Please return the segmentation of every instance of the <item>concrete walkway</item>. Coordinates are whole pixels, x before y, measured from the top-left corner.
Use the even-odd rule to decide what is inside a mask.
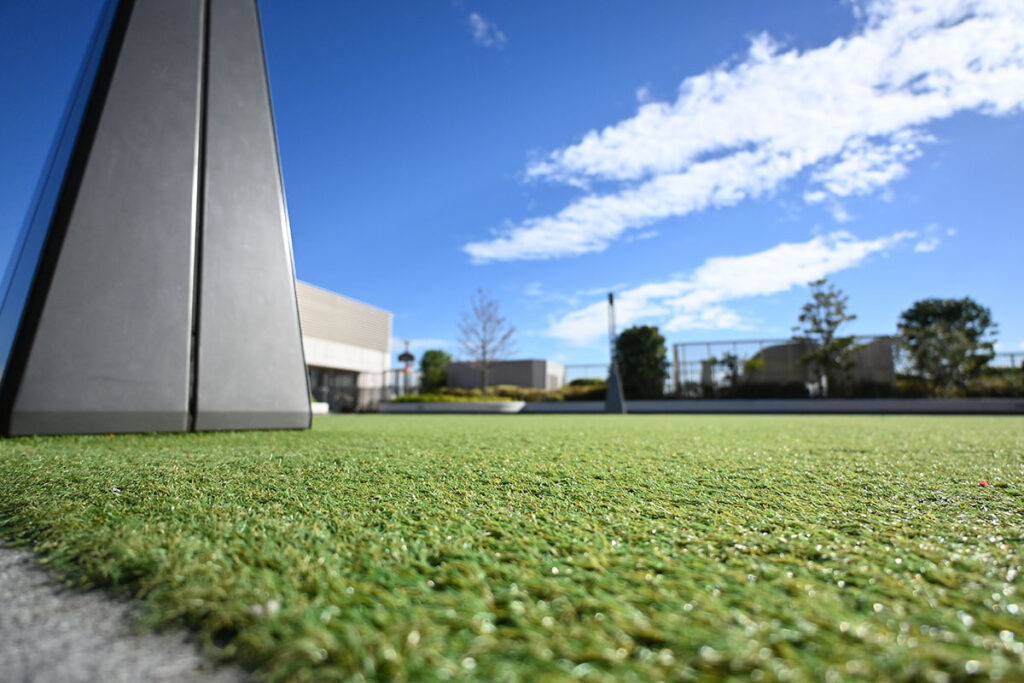
[[[111,598],[99,591],[75,591],[62,588],[54,582],[53,575],[37,566],[35,556],[30,553],[4,546],[0,540],[0,681],[6,683],[179,681],[230,683],[250,680],[244,671],[228,667],[216,667],[202,657],[183,632],[138,635],[133,633],[134,609],[130,602]]]

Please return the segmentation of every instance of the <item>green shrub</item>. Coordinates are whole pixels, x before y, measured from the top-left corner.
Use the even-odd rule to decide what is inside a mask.
[[[734,388],[720,391],[717,396],[724,398],[809,398],[809,393],[805,383],[797,381],[788,382],[760,382],[742,383]]]
[[[479,388],[468,389],[464,388],[443,387],[436,391],[424,394],[407,396],[396,400],[408,402],[428,401],[499,400],[520,400],[530,402],[547,402],[604,400],[607,386],[604,380],[590,380],[566,385],[559,389],[549,391],[540,389],[510,385],[498,385],[490,387],[485,395]]]
[[[1013,398],[1024,397],[1024,377],[1010,373],[992,373],[968,380],[964,387],[954,387],[945,391],[920,377],[902,375],[898,378],[896,395],[901,398],[924,398],[940,396],[954,398]]]
[[[594,401],[592,400],[604,401],[606,397],[607,384],[604,380],[597,383],[581,385],[570,385],[563,387],[560,391],[561,400],[568,401]]]
[[[602,378],[579,378],[571,381],[566,385],[569,387],[579,387],[599,385],[606,386],[606,379]]]
[[[984,376],[969,380],[964,391],[965,397],[996,397],[1011,398],[1024,397],[1024,379],[1019,375],[1004,374],[992,376]]]
[[[464,397],[482,396],[483,394],[482,390],[478,388],[467,388],[447,387],[443,387],[432,393],[451,396]]]
[[[548,392],[542,389],[514,386],[516,385],[499,385],[489,388],[493,395],[505,397],[515,400],[520,400],[532,402],[536,402],[545,400]]]
[[[884,398],[895,397],[897,394],[897,387],[892,383],[867,380],[858,380],[860,381],[846,382],[840,384],[830,391],[830,397],[855,398]]]
[[[900,398],[924,398],[931,397],[935,395],[934,391],[926,380],[917,377],[909,376],[898,376],[896,395]]]

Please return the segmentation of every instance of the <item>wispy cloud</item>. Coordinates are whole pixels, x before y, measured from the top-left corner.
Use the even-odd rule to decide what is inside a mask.
[[[581,302],[596,296],[604,296],[608,293],[618,291],[628,286],[627,284],[619,283],[603,286],[580,289],[568,294],[562,292],[545,289],[541,282],[530,282],[524,289],[524,295],[549,307],[553,305],[563,308],[579,306]]]
[[[926,253],[931,252],[938,248],[942,241],[940,234],[941,232],[950,237],[956,235],[956,230],[952,228],[947,228],[943,230],[940,225],[936,223],[932,223],[925,228],[921,239],[914,245],[914,251],[918,253]]]
[[[653,322],[670,332],[694,329],[746,329],[748,325],[739,314],[723,305],[730,301],[774,294],[858,265],[871,254],[885,251],[916,235],[912,232],[901,232],[871,240],[861,240],[843,230],[799,243],[784,243],[754,254],[710,258],[689,275],[665,281],[649,283],[616,294],[616,319],[622,327],[641,322]],[[546,335],[574,345],[587,345],[601,338],[607,332],[607,311],[604,299],[562,316],[549,326]]]
[[[469,24],[474,42],[481,46],[502,49],[507,45],[507,38],[503,31],[493,22],[474,12],[469,15]]]
[[[906,163],[920,156],[920,144],[935,140],[931,137],[914,130],[903,130],[893,134],[883,142],[872,141],[867,138],[856,138],[849,141],[838,156],[836,161],[817,170],[812,176],[812,182],[819,184],[825,189],[824,194],[841,197],[867,194],[907,174]]]
[[[626,239],[627,242],[638,241],[642,240],[651,239],[658,236],[658,230],[645,230],[647,231],[640,232],[627,236]]]
[[[783,183],[809,170],[805,201],[818,202],[874,192],[902,177],[932,138],[923,127],[967,109],[995,116],[1018,111],[1024,106],[1024,2],[1011,0],[877,0],[851,4],[863,14],[863,25],[855,35],[809,51],[784,50],[767,35],[755,37],[744,61],[685,79],[674,102],[642,103],[634,117],[584,135],[580,142],[555,151],[526,169],[527,178],[590,187],[594,181],[611,182],[613,190],[603,194],[590,192],[552,215],[536,217],[508,226],[491,239],[468,243],[463,248],[475,262],[563,257],[602,250],[625,233],[671,217],[769,195]],[[836,219],[848,218],[840,205]]]

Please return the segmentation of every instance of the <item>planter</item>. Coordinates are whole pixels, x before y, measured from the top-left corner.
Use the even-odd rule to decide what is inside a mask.
[[[466,402],[387,402],[380,405],[380,413],[431,414],[445,413],[478,414],[513,414],[521,412],[526,404],[524,401],[468,401]]]

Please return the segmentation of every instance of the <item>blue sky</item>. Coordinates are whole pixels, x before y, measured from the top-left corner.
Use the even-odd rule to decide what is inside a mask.
[[[994,311],[1001,351],[1024,351],[1021,217],[1024,213],[1024,5],[1017,0],[841,1],[565,2],[263,0],[261,9],[298,277],[394,312],[395,338],[412,340],[413,352],[441,346],[456,354],[457,323],[477,287],[489,289],[517,330],[517,356],[601,364],[606,358],[604,294],[616,291],[621,324],[658,324],[670,342],[788,336],[808,292],[806,282],[826,275],[849,295],[853,333],[890,333],[901,311],[920,298],[970,296]],[[9,257],[100,5],[97,0],[37,0],[0,6],[0,259]]]

